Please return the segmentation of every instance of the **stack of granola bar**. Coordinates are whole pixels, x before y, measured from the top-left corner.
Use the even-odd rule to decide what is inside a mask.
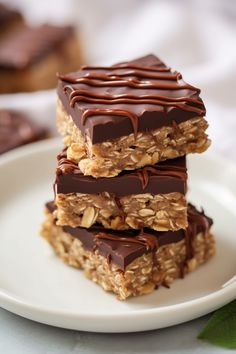
[[[97,67],[83,66],[80,71],[60,76],[58,84],[58,97],[57,116],[58,128],[64,137],[65,148],[59,153],[55,184],[55,200],[46,204],[46,219],[42,228],[42,234],[52,246],[58,255],[69,265],[83,269],[87,277],[99,284],[106,290],[114,292],[121,301],[129,297],[150,293],[161,285],[168,286],[177,278],[183,277],[210,258],[215,252],[214,238],[210,232],[212,220],[186,201],[187,177],[186,154],[203,152],[209,147],[210,142],[205,132],[208,125],[204,117],[205,107],[199,95],[200,89],[186,83],[179,72],[173,71],[154,55],[149,55],[138,59],[107,67]]]

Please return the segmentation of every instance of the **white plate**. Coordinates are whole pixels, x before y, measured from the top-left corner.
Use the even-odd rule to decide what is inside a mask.
[[[56,155],[60,150],[60,142],[54,140],[33,144],[19,149],[7,154],[0,159],[0,203],[1,207],[0,218],[0,304],[3,308],[30,319],[44,323],[61,327],[80,330],[102,332],[125,332],[149,330],[168,326],[187,321],[207,313],[232,300],[236,295],[236,283],[234,282],[224,288],[221,286],[236,274],[236,246],[235,227],[236,205],[236,167],[225,161],[206,154],[190,156],[189,165],[191,178],[190,185],[190,199],[198,205],[202,205],[208,214],[215,219],[214,231],[217,241],[217,255],[205,265],[182,280],[177,280],[170,289],[163,288],[148,295],[131,299],[124,302],[117,301],[115,296],[105,292],[97,285],[84,278],[82,272],[66,266],[55,256],[46,242],[39,237],[40,224],[43,220],[43,203],[53,197],[52,186],[54,177],[53,173],[56,161]]]

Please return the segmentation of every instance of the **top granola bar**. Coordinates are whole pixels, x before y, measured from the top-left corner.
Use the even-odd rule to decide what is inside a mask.
[[[192,85],[185,83],[180,73],[172,70],[168,67],[154,55],[149,55],[136,60],[106,67],[99,67],[83,66],[80,71],[59,77],[58,90],[59,101],[58,116],[58,127],[60,132],[64,134],[66,145],[78,144],[72,147],[71,158],[78,161],[86,159],[80,167],[83,173],[97,177],[102,176],[98,162],[107,170],[116,170],[106,176],[110,177],[116,175],[123,169],[132,169],[163,160],[180,156],[190,152],[202,152],[210,145],[205,132],[207,124],[203,117],[206,111],[202,100],[199,96],[200,90]],[[153,148],[148,155],[149,159],[145,157],[147,148]],[[112,155],[109,150],[118,151],[119,155],[116,162],[117,153]],[[114,142],[113,147],[102,144],[107,142]],[[130,138],[128,142],[124,142],[126,137]],[[131,161],[130,155],[135,161]],[[133,153],[135,149],[137,156]],[[146,140],[146,145],[142,142]],[[112,164],[108,161],[112,159]],[[96,149],[92,148],[96,145]]]

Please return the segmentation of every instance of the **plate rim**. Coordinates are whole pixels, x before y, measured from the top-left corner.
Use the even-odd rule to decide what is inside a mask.
[[[99,313],[95,314],[78,313],[67,311],[54,310],[38,306],[21,301],[10,295],[0,293],[1,307],[13,313],[37,322],[49,325],[73,330],[88,331],[98,333],[129,333],[133,332],[146,331],[163,328],[183,323],[200,317],[221,307],[235,298],[236,284],[232,284],[226,288],[221,289],[205,296],[185,302],[173,305],[165,306],[158,308],[135,310],[129,313],[111,313],[103,314]],[[168,311],[168,316],[164,322],[161,316]],[[131,322],[136,319],[135,327],[131,327]],[[148,323],[142,323],[148,316]],[[159,315],[161,318],[161,324],[159,320]]]
[[[144,309],[137,309],[130,312],[128,314],[124,311],[117,313],[112,312],[104,314],[100,313],[94,314],[84,312],[80,312],[79,315],[90,317],[102,317],[111,318],[115,316],[121,317],[126,316],[130,317],[131,316],[135,316],[138,314],[146,314],[146,312],[166,312],[170,308],[174,310],[187,305],[189,306],[194,305],[198,302],[203,302],[210,300],[214,300],[216,297],[223,296],[229,292],[229,299],[231,294],[235,296],[234,289],[236,292],[236,283],[234,282],[226,287],[221,288],[209,294],[187,301],[171,305],[161,306],[156,308]],[[31,307],[37,310],[45,313],[47,312],[52,314],[55,313],[62,315],[71,315],[76,318],[79,314],[72,311],[64,310],[54,310],[47,307],[41,306],[36,306],[38,305],[28,303],[20,299],[16,296],[10,295],[4,290],[0,289],[0,299],[6,298],[10,302],[8,303],[14,302],[26,307],[31,308]]]

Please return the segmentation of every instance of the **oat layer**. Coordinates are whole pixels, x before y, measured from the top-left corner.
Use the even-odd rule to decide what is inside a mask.
[[[137,258],[128,265],[125,271],[121,271],[115,264],[110,264],[106,258],[100,255],[97,251],[93,252],[86,250],[80,241],[67,233],[63,232],[62,227],[55,225],[53,215],[48,212],[47,218],[42,227],[42,236],[51,244],[57,255],[69,265],[78,268],[82,268],[86,276],[93,281],[101,285],[104,290],[114,292],[119,300],[124,300],[129,297],[141,295],[150,293],[161,285],[168,286],[175,280],[194,270],[200,265],[207,261],[215,252],[215,245],[214,238],[209,232],[205,233],[198,233],[192,241],[193,257],[186,261],[186,245],[185,240],[161,246],[155,253],[147,253]]]
[[[58,100],[57,113],[57,123],[59,132],[63,135],[65,144],[69,147],[67,151],[68,158],[78,162],[81,171],[86,175],[90,175],[94,177],[112,177],[117,175],[123,170],[131,170],[148,165],[152,165],[164,160],[171,159],[191,153],[200,153],[205,151],[210,145],[210,141],[205,131],[208,127],[208,123],[204,118],[200,117],[193,118],[179,124],[180,125],[166,126],[152,131],[144,132],[138,132],[136,139],[133,133],[114,140],[101,143],[93,144],[88,136],[85,139],[78,128],[74,123],[71,117],[66,112],[60,100]]]
[[[68,225],[74,227],[80,226],[88,228],[97,223],[101,224],[107,229],[125,230],[130,228],[135,229],[139,229],[143,227],[147,227],[158,231],[175,230],[186,228],[188,224],[187,219],[187,207],[185,197],[180,193],[173,193],[153,195],[149,193],[125,196],[118,199],[112,194],[106,192],[98,194],[85,194],[79,193],[61,194],[57,194],[55,202],[57,209],[55,213],[58,225]]]

